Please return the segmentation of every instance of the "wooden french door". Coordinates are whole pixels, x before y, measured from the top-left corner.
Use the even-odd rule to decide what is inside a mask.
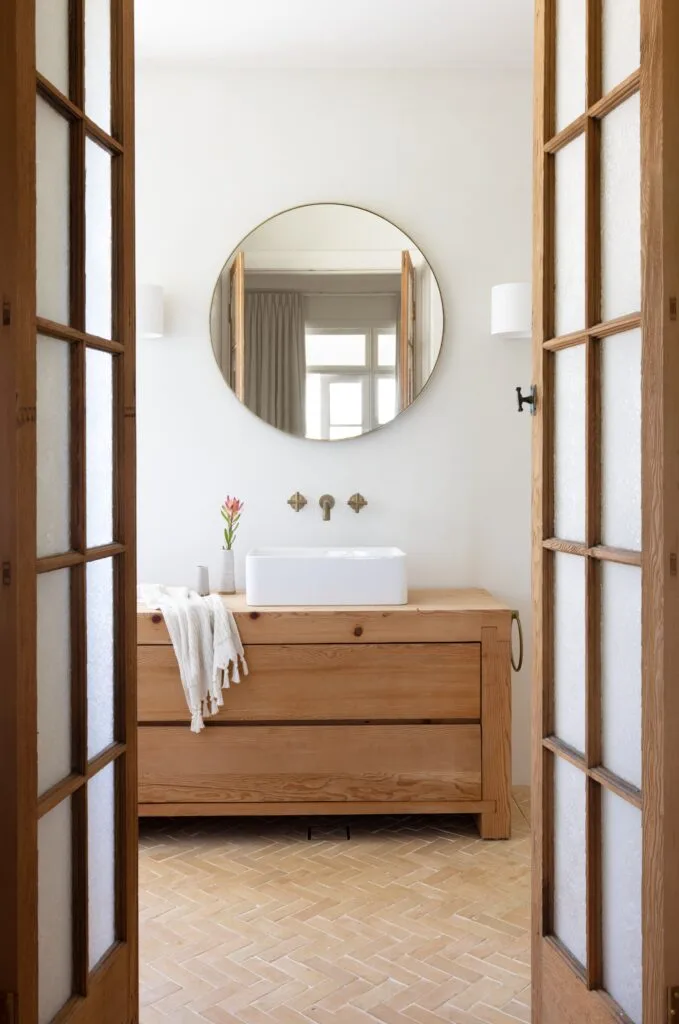
[[[132,0],[4,0],[0,7],[0,550],[0,819],[3,829],[0,862],[0,1021],[30,1024],[58,1021],[127,1024],[138,1020],[135,644],[135,537],[133,63]]]
[[[664,1024],[671,1008],[679,1013],[679,917],[679,639],[679,327],[676,298],[679,285],[679,5],[676,0],[536,0],[534,373],[539,396],[534,427],[534,741],[533,1018],[536,1022]]]

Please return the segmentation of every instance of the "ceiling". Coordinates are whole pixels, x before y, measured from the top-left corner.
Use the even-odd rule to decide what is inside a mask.
[[[479,67],[528,67],[531,63],[533,0],[135,0],[137,47],[137,58],[173,63],[215,63],[225,67],[258,68],[428,68]]]

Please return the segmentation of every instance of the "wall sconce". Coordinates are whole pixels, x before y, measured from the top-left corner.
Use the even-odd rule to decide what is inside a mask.
[[[162,286],[150,284],[143,284],[139,286],[137,300],[137,313],[138,335],[144,338],[159,338],[164,336],[164,295]]]
[[[532,307],[531,286],[527,283],[509,283],[494,286],[492,290],[491,303],[491,334],[511,339],[531,338],[532,332]]]

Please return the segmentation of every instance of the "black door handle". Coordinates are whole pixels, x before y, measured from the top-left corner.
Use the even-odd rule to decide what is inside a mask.
[[[532,385],[528,396],[523,395],[521,387],[516,387],[518,406],[518,412],[523,412],[524,405],[528,405],[530,408],[531,415],[535,415],[537,410],[537,389],[535,385]]]

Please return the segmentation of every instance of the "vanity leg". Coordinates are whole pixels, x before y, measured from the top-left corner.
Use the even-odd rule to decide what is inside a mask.
[[[482,839],[506,839],[510,837],[511,827],[511,666],[510,637],[499,639],[499,629],[492,627],[482,627],[481,686],[481,719],[483,800],[494,801],[495,809],[475,816]]]

